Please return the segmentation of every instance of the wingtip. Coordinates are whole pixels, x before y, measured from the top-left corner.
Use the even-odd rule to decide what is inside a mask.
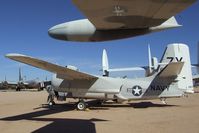
[[[8,53],[10,54],[6,54],[5,57],[8,58],[14,57],[19,56],[17,57],[22,56],[20,57],[24,56],[26,56],[21,54],[15,53]]]

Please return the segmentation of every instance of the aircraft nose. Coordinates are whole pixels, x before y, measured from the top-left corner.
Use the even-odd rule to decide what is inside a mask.
[[[67,26],[65,24],[62,24],[54,26],[48,30],[49,37],[50,36],[53,38],[61,40],[67,40]]]

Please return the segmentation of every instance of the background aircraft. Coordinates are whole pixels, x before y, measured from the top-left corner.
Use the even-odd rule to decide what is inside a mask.
[[[77,20],[60,24],[53,27],[49,29],[49,35],[54,38],[62,40],[71,41],[90,42],[101,41],[105,41],[119,39],[127,38],[159,31],[174,28],[181,26],[177,22],[173,16],[181,12],[193,4],[197,0],[178,0],[166,1],[158,0],[154,1],[148,0],[126,1],[104,0],[72,0],[75,5],[79,8],[88,19]]]
[[[101,53],[104,48],[110,53],[109,59],[112,67],[115,68],[119,68],[125,66],[130,66],[147,65],[147,59],[144,53],[147,53],[146,45],[149,43],[156,56],[161,59],[162,50],[163,51],[167,44],[172,43],[175,39],[175,42],[183,42],[189,45],[191,51],[192,62],[196,62],[196,53],[197,45],[194,43],[198,41],[199,19],[197,12],[199,12],[199,2],[197,2],[190,7],[175,16],[179,24],[183,24],[183,27],[173,29],[137,37],[107,42],[96,42],[95,47],[92,42],[88,42],[84,43],[78,42],[63,41],[55,40],[48,36],[47,32],[50,27],[56,24],[86,18],[83,14],[77,7],[73,5],[72,0],[48,1],[48,6],[45,6],[47,1],[32,1],[20,0],[18,1],[1,1],[0,7],[1,11],[1,25],[0,25],[2,33],[0,41],[1,46],[0,53],[0,62],[1,66],[0,75],[0,81],[4,81],[5,74],[9,81],[18,81],[18,64],[9,60],[3,58],[5,54],[13,52],[27,55],[31,55],[35,57],[39,57],[44,60],[47,60],[51,62],[59,62],[60,65],[64,66],[67,64],[74,64],[83,71],[97,75],[101,75],[100,68],[101,70]],[[32,75],[27,75],[29,79],[35,79],[36,76],[45,81],[46,74],[49,78],[52,73],[38,69],[33,69],[29,66],[23,67],[24,74],[31,71]],[[140,77],[145,74],[142,72],[137,72],[126,76],[130,77]],[[124,59],[132,56],[132,61],[126,60]],[[113,76],[118,75],[119,77],[119,73],[113,73]],[[10,34],[14,35],[12,39],[10,39]],[[134,59],[133,57],[140,57]]]
[[[149,44],[148,47],[148,66],[139,66],[135,67],[121,68],[110,68],[109,66],[109,62],[107,53],[105,49],[103,50],[102,61],[102,66],[103,76],[107,76],[108,77],[110,73],[119,72],[123,72],[128,71],[126,72],[144,71],[145,73],[145,77],[151,76],[153,74],[157,71],[159,65],[164,65],[164,63],[159,62],[157,57],[152,57],[150,46]],[[198,60],[197,64],[191,64],[192,66],[192,77],[194,85],[194,86],[198,86],[199,82],[199,41],[198,43],[197,56]],[[127,78],[127,76],[125,75],[121,76],[124,78]],[[183,59],[178,59],[181,60]]]
[[[28,80],[27,81],[23,79],[21,68],[19,68],[19,78],[17,82],[15,82],[7,81],[7,79],[5,76],[5,81],[2,82],[0,86],[0,88],[5,89],[16,89],[16,91],[21,91],[21,89],[34,89],[43,90],[45,88],[44,84],[45,83],[38,80],[40,79]]]
[[[131,79],[123,78],[116,78],[92,75],[80,71],[74,67],[64,67],[47,62],[42,60],[27,56],[18,54],[9,54],[5,56],[11,59],[17,61],[39,68],[55,73],[53,77],[51,82],[51,86],[48,86],[47,90],[49,94],[49,98],[50,104],[54,103],[53,99],[56,97],[63,100],[68,97],[71,98],[78,98],[77,108],[80,110],[84,110],[86,108],[86,104],[83,99],[92,99],[113,100],[118,99],[122,100],[151,99],[159,98],[165,103],[165,98],[179,97],[185,95],[185,93],[194,93],[193,88],[192,76],[190,59],[189,50],[188,46],[184,44],[169,44],[166,49],[158,67],[152,75],[148,77]]]

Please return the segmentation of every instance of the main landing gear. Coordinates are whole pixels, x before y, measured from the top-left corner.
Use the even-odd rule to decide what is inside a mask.
[[[82,111],[86,110],[87,106],[87,103],[82,99],[80,99],[76,106],[77,108],[77,110]]]
[[[54,98],[54,96],[50,94],[49,95],[47,99],[47,102],[50,107],[53,107],[51,106],[55,105]]]
[[[50,101],[49,103],[48,101],[48,104],[50,107],[56,104],[55,103],[54,101]]]

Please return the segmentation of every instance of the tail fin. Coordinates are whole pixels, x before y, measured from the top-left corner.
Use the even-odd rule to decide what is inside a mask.
[[[156,57],[152,57],[150,46],[149,44],[148,46],[148,69],[146,69],[145,77],[146,75],[146,77],[150,76],[154,74],[154,71],[155,73],[158,67],[158,63],[159,65],[158,60]]]
[[[184,44],[171,44],[169,45],[168,45],[165,51],[161,61],[162,64],[167,64],[173,62],[184,62],[184,64],[180,73],[178,76],[177,80],[178,80],[177,84],[179,89],[181,89],[185,92],[189,93],[193,93],[193,87],[192,74],[190,58],[190,55],[188,46]],[[160,70],[164,68],[166,66],[160,66]]]
[[[109,68],[109,65],[107,53],[105,49],[103,50],[102,61],[102,66],[103,76],[109,76],[109,70],[108,72]]]
[[[19,82],[22,82],[23,80],[22,76],[21,67],[19,67]]]
[[[150,45],[148,45],[148,56],[149,70],[149,74],[153,73],[152,72],[152,61],[151,52]]]
[[[197,65],[199,65],[199,42],[198,40],[198,44],[197,55]],[[199,67],[197,67],[197,74],[199,74]]]

